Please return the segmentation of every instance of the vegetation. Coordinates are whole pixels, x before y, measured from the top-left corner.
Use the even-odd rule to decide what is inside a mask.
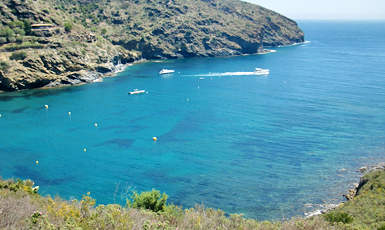
[[[24,60],[27,56],[28,55],[24,52],[15,52],[11,54],[10,59],[11,60]]]
[[[128,207],[137,208],[147,209],[156,212],[163,211],[167,201],[168,196],[164,193],[161,196],[159,191],[153,189],[152,191],[141,192],[140,196],[136,191],[133,191],[133,196],[132,194],[131,199],[134,201],[127,201],[127,205]]]
[[[8,79],[0,84],[0,90],[9,91],[42,87],[47,85],[69,85],[91,81],[84,78],[84,71],[107,71],[104,63],[116,63],[119,59],[122,64],[141,59],[166,59],[198,57],[229,56],[263,52],[263,46],[272,46],[287,45],[304,41],[304,34],[294,21],[265,8],[239,0],[171,0],[145,0],[95,0],[91,1],[77,0],[1,0],[0,5],[0,51],[13,52],[22,49],[29,57],[23,62],[15,62],[4,77]],[[34,25],[42,23],[50,25],[42,28]],[[10,57],[8,53],[4,57]],[[73,41],[78,42],[75,46]]]
[[[355,226],[360,227],[364,229],[378,229],[383,226],[385,226],[385,171],[378,170],[370,173],[365,174],[361,180],[361,183],[356,196],[355,195],[354,199],[347,202],[345,204],[330,212],[327,217],[330,222],[348,222]]]
[[[385,229],[384,216],[384,204],[385,196],[383,188],[385,184],[385,171],[375,171],[364,176],[362,185],[354,199],[347,202],[336,209],[325,214],[305,219],[295,218],[284,221],[265,221],[259,222],[253,219],[246,219],[240,214],[225,215],[223,211],[210,208],[206,208],[202,205],[196,205],[195,208],[186,209],[167,203],[167,195],[156,190],[133,194],[125,207],[115,204],[101,205],[95,206],[96,201],[88,193],[80,200],[65,201],[58,197],[41,197],[37,192],[38,187],[33,187],[33,182],[29,180],[24,181],[4,180],[0,179],[0,229],[128,229],[216,229],[235,229],[239,230],[264,229],[325,229],[347,229],[351,230],[368,229]]]
[[[10,67],[10,66],[8,62],[0,61],[0,71],[7,72]]]
[[[70,32],[72,30],[73,26],[72,24],[67,22],[68,23],[64,23],[64,27],[66,32]]]

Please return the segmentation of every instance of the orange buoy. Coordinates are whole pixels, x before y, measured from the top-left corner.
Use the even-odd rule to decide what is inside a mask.
[[[154,139],[152,140],[157,141],[157,138],[155,137],[152,138]]]

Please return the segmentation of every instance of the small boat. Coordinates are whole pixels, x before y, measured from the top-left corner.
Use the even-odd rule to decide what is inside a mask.
[[[175,71],[173,70],[163,69],[158,73],[161,74],[165,74],[172,73]]]
[[[269,70],[267,69],[255,68],[254,74],[257,75],[265,75],[269,74]]]
[[[143,90],[134,89],[134,91],[128,93],[129,95],[138,94],[144,93],[147,91]]]

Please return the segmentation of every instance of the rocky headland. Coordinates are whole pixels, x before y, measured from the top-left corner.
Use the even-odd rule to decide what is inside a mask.
[[[0,4],[0,91],[10,91],[87,83],[97,80],[103,75],[114,71],[116,65],[130,63],[140,59],[166,59],[200,57],[220,57],[238,55],[264,53],[266,47],[284,46],[304,42],[304,35],[296,22],[275,12],[256,5],[240,1],[222,0],[130,0],[126,1],[112,0],[98,0],[94,1],[76,0],[4,0]]]

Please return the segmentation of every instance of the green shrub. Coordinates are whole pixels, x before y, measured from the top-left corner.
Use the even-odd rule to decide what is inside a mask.
[[[2,30],[0,30],[0,37],[8,37],[6,38],[10,37],[14,37],[15,35],[15,33],[11,28],[7,27]]]
[[[24,30],[26,34],[29,34],[31,32],[31,28],[32,28],[31,24],[28,19],[25,19],[23,22],[24,26]]]
[[[49,14],[51,12],[47,9],[43,9],[43,12]]]
[[[8,37],[8,41],[9,43],[13,43],[16,42],[16,38],[14,37]]]
[[[203,39],[203,41],[209,41],[210,40],[210,36],[206,35],[205,35]]]
[[[0,44],[3,44],[7,43],[7,39],[3,37],[0,37]]]
[[[166,205],[167,199],[168,197],[164,192],[161,196],[160,191],[153,189],[152,191],[148,191],[142,192],[139,194],[135,191],[133,191],[133,195],[129,197],[131,197],[132,201],[128,200],[127,201],[127,205],[128,207],[137,208],[149,209],[155,212],[162,211]]]
[[[345,224],[353,222],[353,217],[350,217],[347,213],[343,212],[330,212],[326,214],[325,213],[325,217],[328,222],[333,223],[337,223],[341,222]]]
[[[17,26],[15,22],[14,21],[11,21],[6,25],[10,26],[8,27],[12,29],[15,28]]]
[[[7,72],[10,67],[11,66],[7,63],[9,62],[0,61],[0,70],[4,72]],[[0,188],[5,187],[6,187],[4,182],[4,186],[3,187],[0,183]]]
[[[16,42],[19,43],[23,43],[24,39],[24,36],[19,36],[17,37],[16,38]]]
[[[107,33],[107,31],[104,27],[101,31],[102,36],[103,35]]]
[[[385,230],[385,224],[381,225],[378,229],[379,230]]]
[[[10,56],[10,60],[24,60],[27,56],[28,55],[24,52],[15,52]]]
[[[24,36],[25,35],[25,31],[22,29],[18,27],[17,27],[13,29],[14,33],[17,34]]]
[[[70,32],[72,30],[73,26],[72,24],[67,22],[68,23],[64,23],[64,27],[66,32]]]

